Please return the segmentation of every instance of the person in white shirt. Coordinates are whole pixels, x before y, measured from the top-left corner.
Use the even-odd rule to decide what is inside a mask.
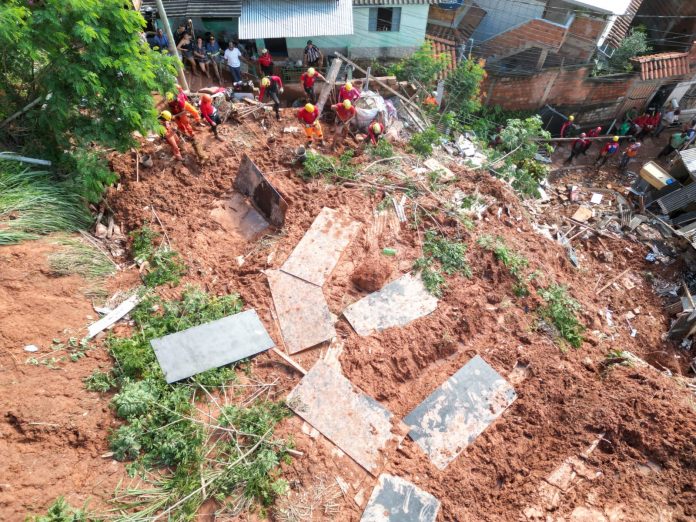
[[[242,53],[237,47],[236,42],[229,42],[228,49],[225,51],[224,56],[226,62],[231,71],[233,78],[234,82],[238,82],[242,80],[241,69],[241,61]]]
[[[679,120],[680,110],[678,109],[670,108],[663,116],[661,121],[654,135],[655,137],[659,137],[663,130],[674,125],[675,123],[678,124]]]

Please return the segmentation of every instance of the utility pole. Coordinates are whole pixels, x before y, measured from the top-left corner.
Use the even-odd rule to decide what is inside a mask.
[[[185,75],[182,62],[178,55],[174,39],[162,0],[156,0],[160,20],[162,21],[167,37],[169,44],[169,50],[172,56],[176,57],[176,65],[178,73],[178,77],[179,83],[185,91],[189,91],[189,87]]]

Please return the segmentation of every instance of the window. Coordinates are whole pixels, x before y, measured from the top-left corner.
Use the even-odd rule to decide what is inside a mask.
[[[370,8],[369,15],[369,30],[375,32],[398,32],[400,29],[401,7],[380,7],[378,8]]]

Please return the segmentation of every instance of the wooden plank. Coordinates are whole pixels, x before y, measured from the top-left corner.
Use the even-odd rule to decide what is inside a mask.
[[[117,322],[135,308],[141,299],[135,294],[124,301],[105,316],[88,327],[88,332],[87,339],[91,339],[99,333]]]
[[[336,80],[343,62],[341,59],[337,58],[332,61],[332,63],[326,77],[327,83],[323,88],[318,99],[317,106],[320,115],[321,114],[330,94],[334,88]]]

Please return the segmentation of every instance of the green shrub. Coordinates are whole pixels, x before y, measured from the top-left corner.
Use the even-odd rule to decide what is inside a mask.
[[[311,151],[307,151],[306,156],[301,175],[306,180],[322,177],[328,182],[339,183],[346,181],[353,180],[357,178],[356,170],[351,163],[354,154],[352,150],[348,150],[341,155],[338,159]]]
[[[433,146],[440,140],[441,136],[436,127],[431,126],[422,131],[414,133],[411,137],[409,143],[410,146],[413,151],[418,154],[425,157],[431,155],[433,151]]]
[[[421,46],[421,47],[408,57],[396,63],[389,68],[389,73],[395,76],[400,81],[418,81],[427,87],[434,83],[439,73],[445,70],[450,62],[449,56],[445,54],[439,55],[435,53],[430,43],[426,41]]]
[[[90,376],[84,379],[85,388],[89,391],[93,391],[101,393],[107,392],[116,386],[113,376],[110,372],[107,373],[95,370]]]
[[[475,60],[463,60],[457,66],[448,76],[445,85],[447,96],[447,106],[448,110],[453,111],[461,119],[468,115],[478,112],[481,107],[481,97],[480,88],[482,81],[486,78],[486,73],[481,63]]]
[[[96,520],[88,515],[84,509],[80,509],[74,508],[68,504],[64,497],[60,496],[49,506],[46,515],[34,516],[27,517],[27,522],[89,522]]]
[[[547,302],[539,311],[540,317],[545,321],[553,325],[558,331],[561,338],[574,348],[578,348],[582,345],[583,339],[584,326],[577,319],[576,314],[582,310],[581,305],[568,294],[566,287],[558,285],[552,285],[539,291],[539,295]]]
[[[461,274],[468,278],[472,276],[471,268],[465,256],[466,246],[462,243],[450,240],[440,235],[434,230],[426,230],[423,245],[423,256],[414,261],[414,270],[419,271],[424,284],[427,290],[434,295],[440,297],[446,284],[443,273],[448,275]]]
[[[143,276],[143,280],[146,286],[153,288],[167,283],[178,284],[182,276],[186,274],[187,268],[178,253],[170,249],[162,243],[157,247],[154,242],[160,239],[159,235],[148,227],[144,225],[141,229],[134,231],[131,235],[133,239],[132,250],[133,256],[137,263],[141,265],[147,263],[148,267]]]

